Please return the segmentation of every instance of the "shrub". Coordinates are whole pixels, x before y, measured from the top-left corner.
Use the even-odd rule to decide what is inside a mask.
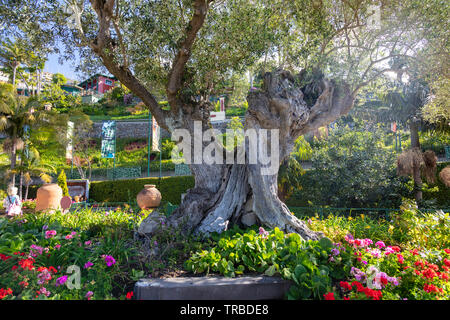
[[[194,186],[194,176],[176,176],[178,177],[148,178],[133,179],[110,181],[95,181],[90,183],[90,197],[91,201],[104,202],[125,202],[134,201],[138,193],[143,189],[145,184],[154,184],[161,193],[162,195],[162,201],[174,204],[180,204],[181,200],[181,195]]]
[[[408,191],[402,183],[403,179],[396,176],[395,163],[396,156],[392,149],[383,144],[383,133],[379,131],[373,132],[357,131],[346,128],[333,130],[327,140],[317,141],[313,144],[313,154],[312,161],[314,169],[309,170],[299,178],[301,186],[287,202],[291,206],[308,206],[311,202],[315,205],[327,205],[335,207],[380,207],[395,208],[399,206],[402,196],[408,195]]]
[[[61,170],[60,174],[58,176],[57,180],[57,184],[61,187],[63,194],[63,196],[69,196],[68,188],[67,183],[66,175],[64,171],[65,170]]]
[[[217,245],[208,251],[204,250],[194,253],[185,264],[186,269],[195,273],[210,272],[217,272],[226,276],[231,277],[245,273],[252,272],[264,273],[269,276],[280,274],[283,278],[293,280],[294,284],[288,294],[288,298],[293,299],[320,298],[330,290],[335,271],[327,267],[329,254],[333,244],[329,239],[324,238],[319,241],[303,241],[299,235],[295,233],[285,234],[277,228],[269,232],[260,227],[259,234],[254,230],[243,231],[236,228],[217,236]]]

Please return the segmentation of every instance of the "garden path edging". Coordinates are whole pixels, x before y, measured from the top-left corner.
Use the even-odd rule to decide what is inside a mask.
[[[286,294],[293,282],[276,277],[260,276],[251,277],[248,276],[244,277],[231,278],[221,277],[183,277],[159,279],[141,279],[135,284],[134,293],[137,300],[275,300],[284,299]]]

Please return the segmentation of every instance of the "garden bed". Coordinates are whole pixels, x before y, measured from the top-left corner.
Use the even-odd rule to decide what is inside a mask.
[[[450,267],[450,219],[448,214],[437,212],[422,215],[406,204],[389,220],[369,218],[363,214],[356,217],[343,217],[330,215],[326,218],[312,217],[305,221],[313,230],[322,231],[329,239],[304,242],[295,234],[286,234],[277,229],[267,231],[256,227],[243,230],[236,227],[207,239],[183,236],[179,230],[166,228],[161,220],[161,231],[144,243],[134,239],[136,228],[149,212],[135,213],[130,206],[118,210],[96,211],[85,209],[64,214],[57,211],[53,214],[29,213],[13,218],[0,217],[0,279],[1,299],[131,299],[136,282],[145,278],[162,283],[169,281],[182,282],[184,278],[209,279],[225,276],[229,279],[244,277],[280,277],[293,283],[285,297],[291,299],[422,299],[450,299],[449,275]],[[68,266],[78,266],[80,271],[80,288],[71,290],[66,285],[71,282]]]

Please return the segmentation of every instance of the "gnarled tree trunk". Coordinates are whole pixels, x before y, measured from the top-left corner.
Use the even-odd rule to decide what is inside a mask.
[[[334,82],[323,79],[318,83],[300,88],[297,84],[301,79],[295,77],[285,70],[266,74],[264,82],[264,90],[251,92],[248,97],[249,108],[245,118],[244,130],[252,129],[260,134],[264,130],[278,129],[278,135],[269,135],[267,139],[268,149],[275,148],[279,155],[275,167],[270,174],[267,174],[269,164],[264,165],[259,161],[249,161],[249,144],[245,144],[245,162],[230,164],[190,164],[191,170],[195,177],[195,187],[188,191],[180,206],[169,218],[168,225],[181,227],[186,231],[206,233],[225,231],[229,223],[239,223],[244,215],[251,214],[255,216],[258,224],[272,228],[277,227],[286,232],[297,232],[305,239],[318,239],[320,235],[308,229],[306,225],[292,214],[287,207],[278,197],[277,173],[280,164],[291,152],[297,137],[335,120],[341,115],[348,112],[352,106],[354,98],[347,86],[337,86]],[[198,116],[186,115],[173,122],[178,124],[170,129],[183,128],[193,135],[193,121],[202,119]],[[207,118],[202,125],[203,129],[209,129]],[[145,233],[151,233],[152,229],[147,228]],[[310,106],[305,100],[314,101]],[[263,135],[258,134],[258,140]],[[237,154],[236,149],[232,157]]]

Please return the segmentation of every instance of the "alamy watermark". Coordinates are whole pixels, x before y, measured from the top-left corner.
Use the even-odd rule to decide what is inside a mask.
[[[279,129],[237,129],[239,130],[226,129],[224,136],[219,130],[215,129],[202,130],[202,121],[195,121],[194,126],[193,135],[186,129],[177,129],[172,132],[172,141],[177,142],[177,148],[172,150],[172,160],[182,160],[179,153],[182,152],[184,160],[186,164],[205,164],[209,165],[218,164],[244,164],[257,165],[260,167],[262,175],[273,175],[278,172],[280,156]]]

